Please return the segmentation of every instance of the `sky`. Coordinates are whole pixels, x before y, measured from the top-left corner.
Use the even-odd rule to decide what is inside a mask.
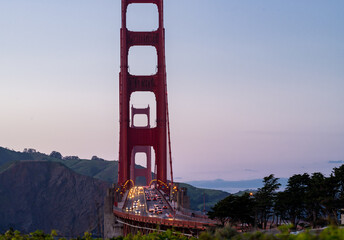
[[[279,177],[289,177],[293,174],[319,172],[329,174],[332,168],[340,166],[344,158],[344,5],[342,0],[321,1],[295,0],[164,0],[164,20],[166,35],[166,60],[174,178],[179,181],[222,179],[227,180],[239,180],[261,178],[272,173]],[[64,156],[74,155],[89,159],[94,155],[109,160],[118,160],[119,120],[118,97],[118,76],[120,68],[120,31],[121,21],[119,0],[10,0],[0,0],[0,146],[20,151],[26,148],[33,148],[48,155],[52,151],[59,151]],[[153,5],[141,4],[128,8],[128,28],[135,30],[154,30],[157,25],[157,12]],[[132,74],[152,74],[156,69],[156,56],[153,48],[136,47],[129,51],[129,69]],[[147,94],[134,94],[131,103],[138,107],[151,106],[154,120],[154,96]]]

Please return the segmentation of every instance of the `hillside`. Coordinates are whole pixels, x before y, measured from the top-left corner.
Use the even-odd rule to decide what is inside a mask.
[[[58,230],[59,234],[65,236],[77,236],[86,231],[93,231],[100,232],[103,209],[103,201],[106,191],[110,184],[103,181],[75,173],[60,163],[45,161],[28,161],[15,162],[0,174],[0,232],[3,232],[11,227],[26,232],[30,232],[40,229],[48,232],[54,229]]]
[[[107,182],[111,184],[117,181],[118,161],[110,161],[88,160],[83,159],[75,160],[65,160],[61,159],[53,158],[45,154],[37,152],[33,153],[26,153],[18,152],[4,148],[0,147],[0,173],[8,167],[12,163],[16,161],[23,160],[30,160],[49,161],[58,162],[69,168],[77,173],[95,178]],[[204,193],[206,200],[206,209],[209,210],[215,203],[229,195],[228,193],[220,190],[213,190],[209,189],[197,188],[189,184],[183,184],[180,186],[188,188],[188,194],[190,198],[190,205],[192,209],[197,210],[203,210],[203,205]]]

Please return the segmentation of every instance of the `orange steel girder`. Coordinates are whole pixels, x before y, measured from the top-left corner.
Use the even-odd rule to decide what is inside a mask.
[[[120,104],[120,132],[119,155],[118,180],[119,185],[123,185],[130,179],[131,161],[134,147],[139,146],[152,146],[155,151],[156,178],[162,182],[167,183],[167,110],[166,83],[165,48],[165,41],[163,19],[163,0],[122,0],[122,16],[121,39],[121,62],[119,78]],[[134,128],[130,126],[129,110],[130,98],[131,94],[137,91],[146,91],[153,92],[156,100],[157,122],[157,126],[153,128]],[[151,3],[157,5],[159,16],[159,25],[157,30],[152,32],[135,32],[127,30],[126,21],[126,13],[129,4],[134,4],[137,3]],[[156,48],[158,61],[157,72],[155,75],[147,76],[139,76],[131,75],[128,70],[128,53],[131,46],[152,46]]]

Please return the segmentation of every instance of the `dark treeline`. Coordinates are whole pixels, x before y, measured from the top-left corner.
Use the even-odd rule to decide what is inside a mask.
[[[222,225],[229,224],[233,226],[245,226],[248,228],[258,227],[262,229],[266,229],[283,224],[290,223],[295,227],[311,227],[313,228],[325,226],[329,224],[339,224],[339,216],[341,211],[344,210],[344,164],[338,168],[334,168],[330,176],[326,177],[321,173],[317,172],[310,175],[306,173],[302,174],[296,174],[289,178],[288,183],[284,191],[279,191],[280,185],[277,178],[272,174],[264,178],[263,183],[263,187],[258,189],[255,193],[246,193],[240,196],[231,194],[231,195],[217,203],[208,214],[210,218],[220,221]]]

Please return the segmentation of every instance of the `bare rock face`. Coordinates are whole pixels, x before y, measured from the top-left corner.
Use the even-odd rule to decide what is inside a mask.
[[[11,227],[19,230],[23,232],[31,232],[39,229],[49,233],[53,229],[57,230],[60,235],[65,237],[82,235],[85,231],[101,233],[102,226],[104,198],[109,184],[100,180],[78,174],[59,163],[44,161],[23,161],[15,163],[5,171],[0,174],[0,232],[4,232]]]

